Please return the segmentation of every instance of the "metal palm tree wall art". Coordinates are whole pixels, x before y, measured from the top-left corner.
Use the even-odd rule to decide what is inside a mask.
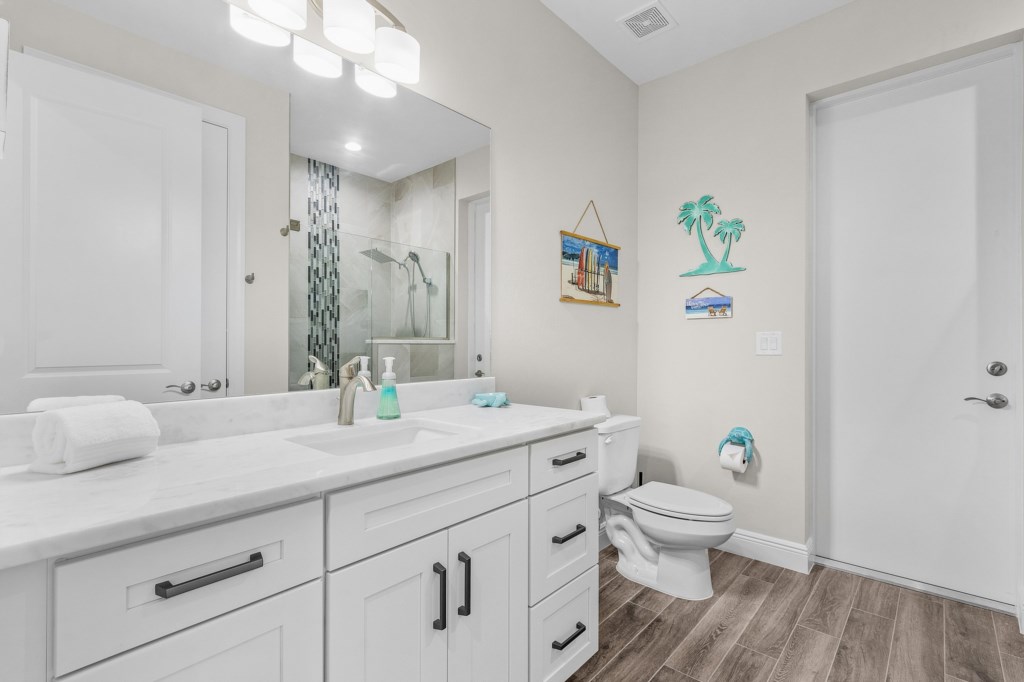
[[[682,273],[679,277],[702,275],[718,274],[743,271],[745,268],[732,265],[728,260],[733,244],[739,241],[745,229],[742,219],[720,220],[714,230],[713,235],[719,238],[725,246],[724,253],[720,259],[716,259],[710,250],[704,235],[704,230],[711,230],[715,217],[721,215],[721,209],[713,200],[713,195],[704,195],[699,200],[686,202],[680,208],[677,223],[682,225],[689,236],[695,227],[705,262],[687,272]]]

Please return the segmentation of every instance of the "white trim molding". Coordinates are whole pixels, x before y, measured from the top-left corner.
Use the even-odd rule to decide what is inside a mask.
[[[717,549],[721,550],[805,574],[809,573],[814,563],[813,558],[807,545],[793,542],[738,528],[731,538]]]

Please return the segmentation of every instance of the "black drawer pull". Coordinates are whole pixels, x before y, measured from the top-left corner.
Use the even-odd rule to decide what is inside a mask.
[[[586,527],[581,524],[577,524],[575,530],[563,537],[553,536],[551,541],[555,544],[562,544],[580,535],[586,531]]]
[[[579,451],[574,455],[565,459],[556,458],[551,461],[554,466],[563,466],[585,459],[587,455],[585,451]]]
[[[437,562],[433,566],[433,572],[439,575],[440,579],[439,598],[439,609],[440,617],[432,622],[434,630],[445,630],[447,626],[447,586],[446,569],[441,563]]]
[[[459,561],[465,564],[464,585],[464,598],[465,602],[463,606],[458,607],[458,614],[462,616],[467,616],[471,615],[471,557],[464,552],[459,552],[458,557]]]
[[[559,651],[563,650],[570,645],[570,644],[587,630],[586,626],[581,622],[577,622],[576,627],[576,631],[563,642],[553,641],[552,644],[552,648]]]
[[[254,552],[247,562],[202,576],[174,586],[169,580],[155,585],[155,593],[159,598],[168,599],[209,585],[262,567],[264,563],[261,552]]]

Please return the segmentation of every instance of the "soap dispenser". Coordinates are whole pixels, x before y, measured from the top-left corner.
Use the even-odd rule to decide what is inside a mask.
[[[384,371],[381,378],[379,402],[378,405],[377,418],[385,420],[396,419],[400,417],[400,412],[397,394],[396,381],[396,375],[393,370],[395,357],[383,357],[384,367]]]
[[[360,369],[357,375],[364,377],[368,380],[371,380],[371,373],[369,369],[370,356],[359,356],[360,364]]]

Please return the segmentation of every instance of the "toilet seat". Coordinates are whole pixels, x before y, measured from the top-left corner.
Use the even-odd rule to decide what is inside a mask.
[[[725,522],[733,519],[733,507],[727,502],[714,496],[684,487],[657,482],[649,482],[638,488],[628,491],[626,496],[630,505],[661,516],[694,521],[713,522]]]

